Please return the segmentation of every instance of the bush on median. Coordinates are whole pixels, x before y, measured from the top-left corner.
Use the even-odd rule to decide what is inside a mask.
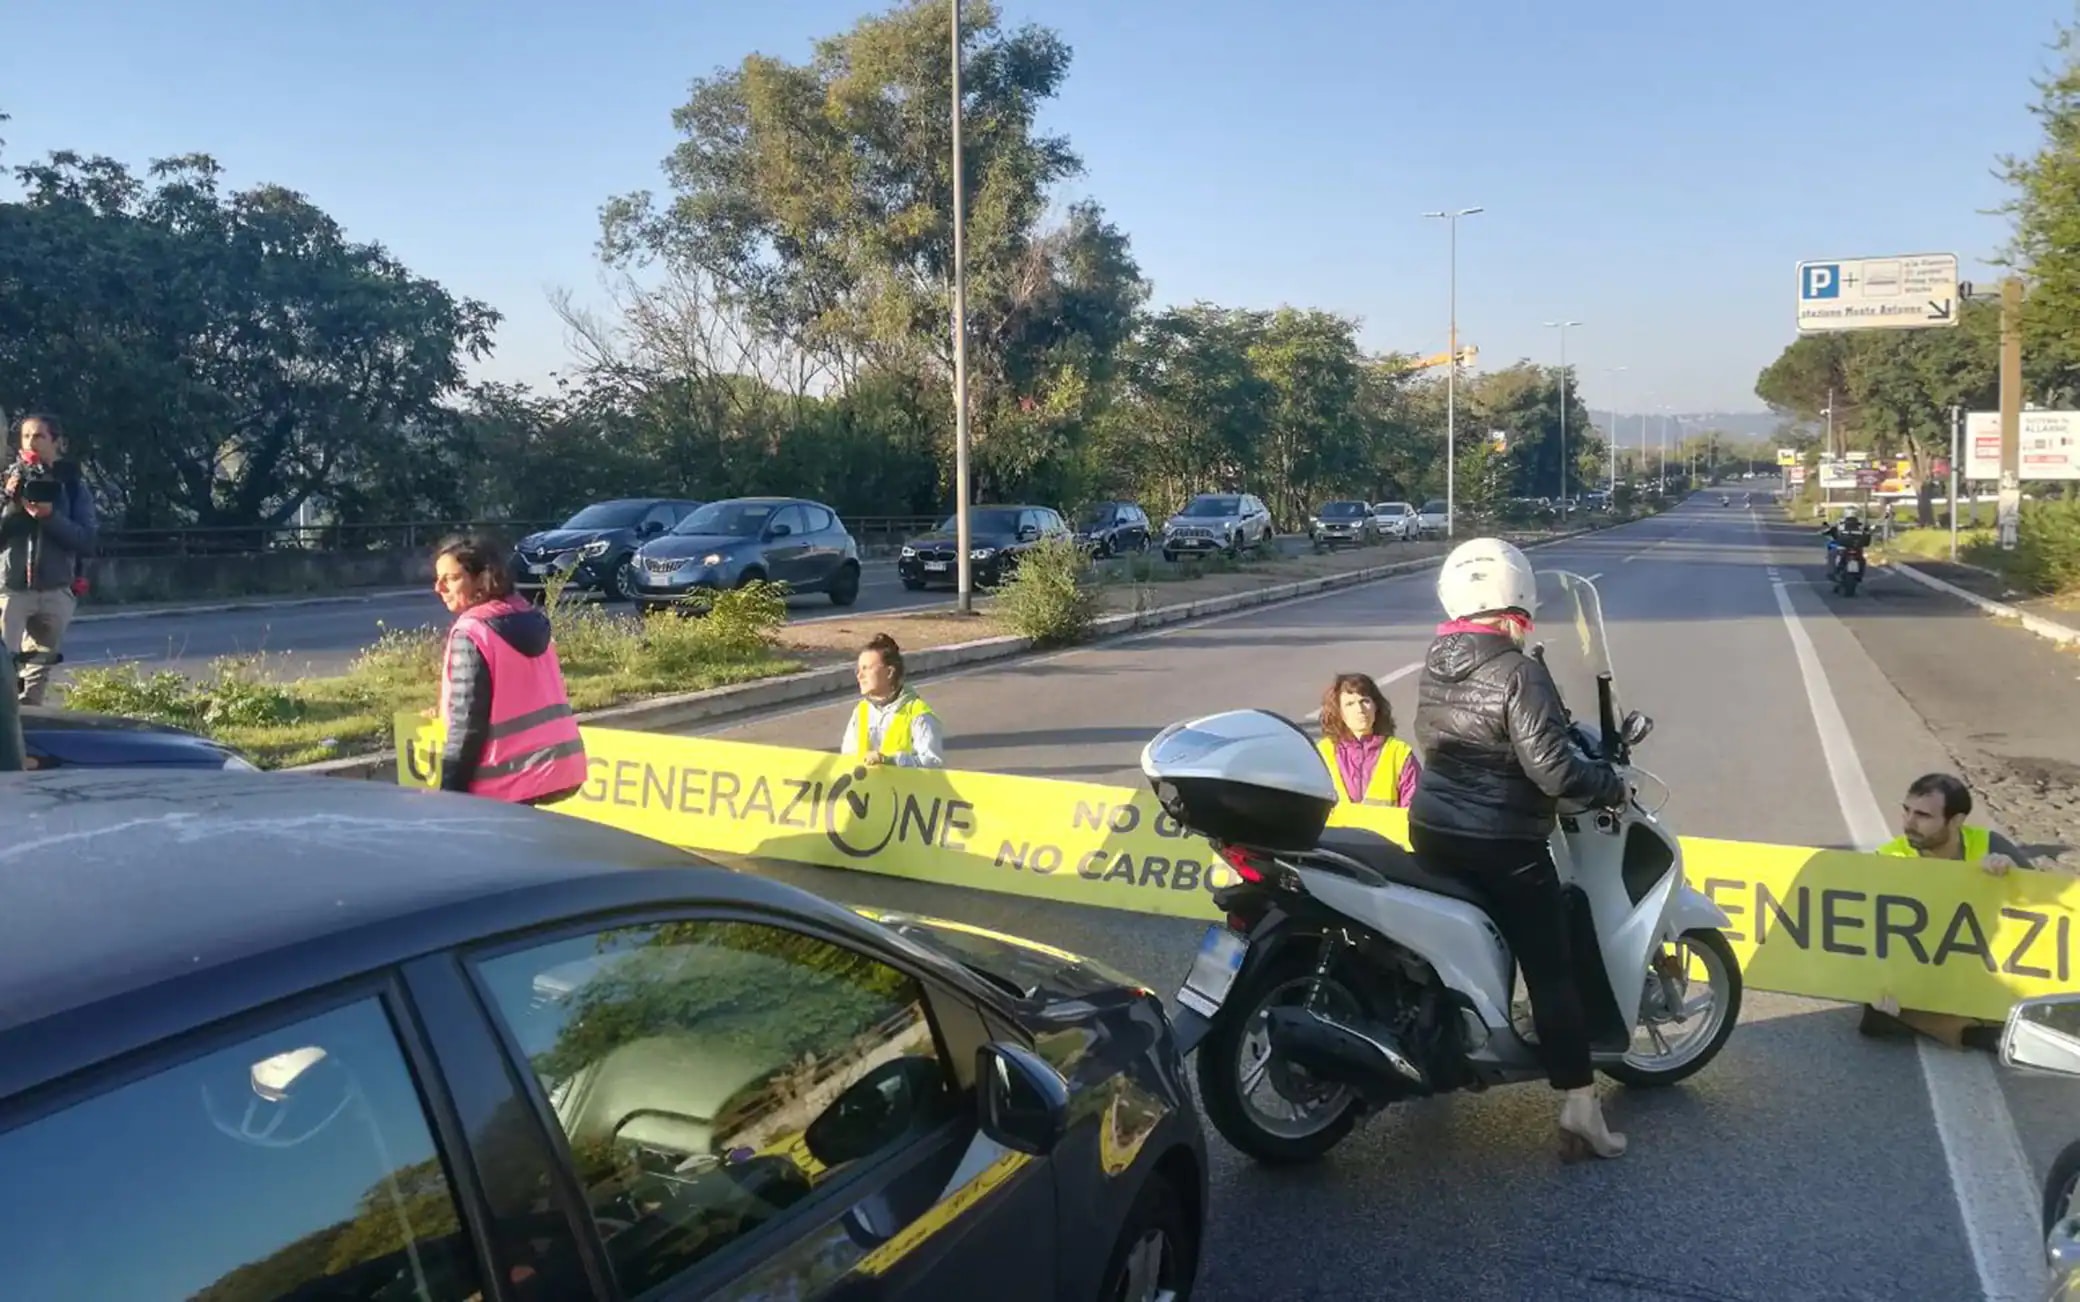
[[[1001,587],[991,607],[992,618],[1009,631],[1042,646],[1066,645],[1087,639],[1100,609],[1100,597],[1093,587],[1092,561],[1081,545],[1072,538],[1060,537],[1043,540],[1022,555],[1015,574]]]
[[[386,629],[354,659],[345,675],[276,683],[250,658],[219,658],[196,680],[168,670],[147,673],[134,664],[73,671],[63,689],[68,708],[162,722],[202,733],[239,748],[264,768],[291,765],[382,749],[388,742],[395,713],[435,707],[438,697],[445,628]],[[600,606],[555,601],[547,605],[572,705],[583,711],[647,696],[695,691],[794,671],[800,663],[774,654],[773,637],[785,619],[784,589],[769,583],[717,594],[690,618],[660,613],[638,623]]]

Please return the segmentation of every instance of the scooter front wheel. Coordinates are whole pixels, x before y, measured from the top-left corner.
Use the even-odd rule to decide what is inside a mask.
[[[1675,1084],[1699,1072],[1717,1056],[1737,1024],[1743,993],[1742,974],[1730,944],[1718,929],[1699,929],[1685,932],[1674,945],[1662,947],[1645,975],[1648,985],[1633,1043],[1621,1062],[1603,1065],[1604,1074],[1632,1088],[1657,1088]]]
[[[1298,952],[1276,960],[1246,987],[1235,991],[1196,1052],[1196,1072],[1202,1104],[1216,1131],[1241,1153],[1268,1165],[1298,1164],[1318,1159],[1338,1144],[1354,1127],[1360,1111],[1357,1096],[1346,1087],[1312,1080],[1303,1070],[1272,1055],[1267,1020],[1271,1008],[1305,1003],[1315,985],[1314,964]],[[1349,1015],[1363,1015],[1363,1006],[1353,992],[1332,974],[1321,981],[1318,997],[1323,1008]]]

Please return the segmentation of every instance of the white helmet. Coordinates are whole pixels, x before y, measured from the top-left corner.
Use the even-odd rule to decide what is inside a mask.
[[[1844,520],[1859,518],[1861,513],[1860,509],[1857,505],[1852,503],[1844,507]]]
[[[1453,550],[1445,560],[1438,580],[1438,595],[1448,620],[1515,609],[1535,619],[1537,607],[1536,576],[1530,563],[1519,548],[1499,538],[1482,538],[1466,542]]]

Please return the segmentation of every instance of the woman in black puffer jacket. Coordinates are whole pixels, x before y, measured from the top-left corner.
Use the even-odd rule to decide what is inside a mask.
[[[1535,571],[1519,549],[1498,539],[1478,539],[1457,547],[1446,560],[1437,585],[1448,622],[1439,626],[1421,680],[1413,733],[1427,764],[1409,809],[1412,848],[1425,865],[1470,881],[1478,890],[1521,967],[1550,1084],[1565,1095],[1559,1121],[1563,1155],[1615,1157],[1625,1152],[1625,1136],[1609,1131],[1594,1090],[1586,1015],[1575,979],[1567,917],[1549,844],[1560,798],[1614,806],[1627,797],[1623,782],[1611,767],[1584,754],[1571,737],[1557,687],[1543,663],[1522,650],[1537,607]]]

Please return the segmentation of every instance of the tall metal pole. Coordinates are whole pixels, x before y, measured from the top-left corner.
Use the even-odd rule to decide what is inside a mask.
[[[2001,449],[1997,505],[1997,539],[2001,550],[2013,550],[2018,546],[2021,505],[2020,472],[2020,419],[2024,402],[2022,356],[2022,314],[2025,291],[2020,277],[2007,277],[2001,284],[1998,369],[1999,428]]]
[[[1611,409],[1612,422],[1609,437],[1609,456],[1610,500],[1607,506],[1611,509],[1615,509],[1615,495],[1618,483],[1619,423],[1619,413],[1615,403]],[[1624,366],[1608,368],[1608,374],[1614,376],[1627,370]]]
[[[963,615],[973,612],[973,598],[969,501],[970,482],[969,415],[966,358],[967,317],[965,299],[965,215],[963,139],[961,0],[951,0],[951,77],[954,295],[953,299],[954,379],[956,402],[956,439],[955,496],[957,567],[957,610]]]
[[[1456,210],[1427,211],[1423,216],[1446,220],[1449,230],[1449,314],[1447,380],[1447,467],[1446,530],[1448,539],[1455,537],[1456,499],[1456,379],[1459,364],[1459,355],[1456,334],[1456,224],[1460,217],[1481,213],[1485,209],[1477,206]]]
[[[1949,468],[1950,558],[1953,564],[1958,560],[1959,542],[1958,508],[1960,465],[1962,458],[1962,433],[1963,411],[1962,406],[1953,406],[1951,410],[1951,452]]]
[[[1560,332],[1560,372],[1559,479],[1560,485],[1559,506],[1563,519],[1567,513],[1568,466],[1566,456],[1566,439],[1568,396],[1568,376],[1566,356],[1566,332],[1568,328],[1584,324],[1578,321],[1545,322],[1546,328],[1557,328]]]

